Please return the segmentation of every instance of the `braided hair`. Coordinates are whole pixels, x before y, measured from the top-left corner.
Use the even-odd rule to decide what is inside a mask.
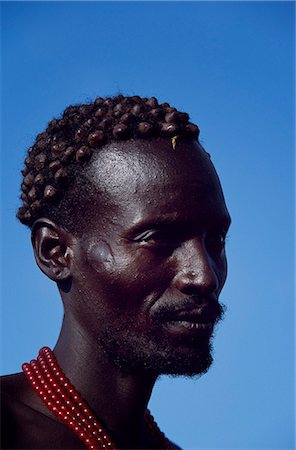
[[[62,216],[66,206],[61,207],[64,196],[77,179],[77,175],[82,172],[94,153],[107,143],[131,139],[148,139],[160,137],[171,137],[177,136],[183,139],[198,139],[199,131],[198,126],[189,122],[189,115],[172,107],[167,103],[159,104],[156,98],[144,98],[137,96],[126,97],[120,95],[109,98],[96,98],[94,102],[67,107],[60,118],[51,120],[48,125],[46,130],[37,136],[34,145],[28,149],[28,154],[25,160],[25,167],[22,171],[23,179],[21,186],[21,195],[22,205],[18,211],[17,216],[21,223],[31,227],[36,220],[44,215],[49,218],[58,219],[60,224],[71,230],[74,226],[70,219]]]

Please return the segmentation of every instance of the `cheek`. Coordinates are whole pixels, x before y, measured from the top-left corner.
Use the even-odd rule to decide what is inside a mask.
[[[96,273],[96,280],[104,282],[105,286],[112,285],[120,280],[132,280],[135,270],[135,265],[132,256],[113,245],[112,246],[104,240],[96,240],[88,243],[86,251],[87,265]]]
[[[96,280],[103,288],[110,301],[119,297],[121,299],[124,297],[129,304],[129,301],[142,302],[146,299],[153,298],[162,294],[167,288],[172,278],[170,271],[164,261],[160,259],[150,257],[148,253],[144,251],[138,251],[133,248],[117,247],[112,248],[109,244],[101,240],[96,240],[89,244],[86,252],[87,258],[87,263],[95,273]]]
[[[114,264],[114,259],[113,254],[109,245],[105,241],[101,240],[97,240],[88,244],[86,253],[87,259],[88,264],[98,273],[100,273],[108,271],[112,271]]]

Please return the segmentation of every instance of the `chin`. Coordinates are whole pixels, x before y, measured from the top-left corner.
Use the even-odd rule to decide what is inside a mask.
[[[212,354],[212,346],[209,338],[204,338],[192,342],[178,343],[164,340],[141,340],[138,335],[134,337],[128,336],[121,336],[119,340],[108,334],[98,340],[108,358],[123,374],[132,374],[144,372],[149,373],[156,377],[161,375],[182,376],[192,377],[196,376],[200,376],[208,371],[213,361]]]
[[[145,361],[145,369],[155,372],[158,375],[187,376],[189,377],[200,376],[208,371],[213,361],[212,354],[211,343],[207,342],[193,347],[186,347],[174,348],[172,352],[168,349],[164,352],[156,352],[149,358]]]

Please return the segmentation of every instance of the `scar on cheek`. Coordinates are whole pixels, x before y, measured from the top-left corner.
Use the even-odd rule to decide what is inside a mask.
[[[114,259],[110,246],[106,242],[102,240],[98,240],[91,243],[87,252],[87,257],[88,261],[94,269],[99,271],[103,268],[109,268],[113,265]]]

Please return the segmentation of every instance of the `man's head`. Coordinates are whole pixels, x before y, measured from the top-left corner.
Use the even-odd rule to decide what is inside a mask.
[[[46,130],[38,135],[33,146],[29,148],[24,168],[22,172],[24,176],[21,197],[23,204],[18,213],[18,217],[21,222],[31,227],[36,219],[45,215],[58,222],[71,231],[76,233],[80,231],[81,224],[76,221],[76,209],[73,213],[72,200],[85,194],[85,187],[84,170],[94,155],[109,142],[121,142],[132,139],[138,139],[149,140],[156,137],[173,138],[175,143],[178,139],[187,140],[198,139],[199,131],[197,126],[189,122],[189,117],[187,113],[180,112],[166,103],[159,104],[156,98],[127,97],[119,96],[111,98],[98,98],[92,103],[66,107],[61,119],[52,119]]]
[[[116,117],[130,117],[134,132],[133,138],[127,134],[120,140],[113,137],[93,146],[90,154],[79,147],[75,151],[76,158],[67,169],[61,167],[63,156],[74,145],[70,138],[79,134],[75,128],[63,129],[63,136],[68,136],[67,144],[51,144],[47,137],[47,145],[60,146],[60,156],[54,161],[44,158],[43,175],[51,177],[53,162],[68,173],[64,177],[64,188],[58,177],[51,179],[57,196],[47,197],[34,209],[20,210],[21,219],[33,227],[33,243],[38,264],[47,275],[58,282],[65,306],[65,313],[95,345],[99,345],[110,359],[125,372],[147,370],[155,373],[196,374],[206,371],[211,362],[210,341],[214,325],[221,317],[223,311],[217,300],[226,278],[225,237],[229,224],[229,217],[218,178],[208,155],[199,144],[197,127],[188,123],[188,115],[173,110],[168,105],[158,108],[155,99],[135,100],[137,106],[128,105],[132,112],[157,117],[157,122],[144,122],[130,111],[120,110],[116,99],[112,104],[112,111],[120,111]],[[84,139],[91,141],[91,136],[102,136],[102,126],[97,124]],[[30,162],[31,180],[38,176],[32,165],[34,161],[42,159],[36,152]],[[76,157],[85,151],[89,156],[81,163]],[[93,117],[103,108],[92,104]],[[145,129],[146,137],[137,134],[140,128]],[[121,124],[117,129],[126,130]],[[120,105],[125,102],[120,98]]]

